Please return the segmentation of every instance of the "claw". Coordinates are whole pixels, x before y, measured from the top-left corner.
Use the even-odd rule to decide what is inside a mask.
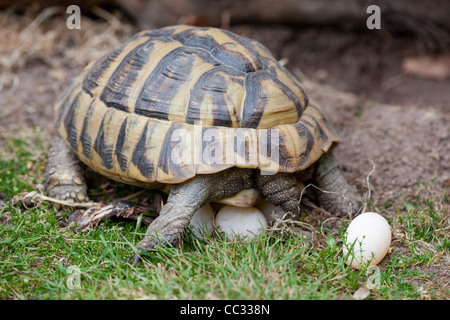
[[[135,254],[129,254],[129,255],[126,259],[126,263],[131,263],[135,268],[138,265],[141,260],[141,258],[139,254],[137,253],[133,253]]]
[[[133,263],[131,264],[135,267],[138,265],[141,259],[141,257],[137,254],[135,254],[133,258]]]

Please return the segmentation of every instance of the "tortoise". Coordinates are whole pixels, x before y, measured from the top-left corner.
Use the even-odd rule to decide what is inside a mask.
[[[329,192],[318,192],[318,201],[323,208],[331,213],[344,215],[358,208],[358,195],[344,178],[331,151],[339,142],[337,133],[316,104],[309,100],[298,79],[275,59],[266,47],[254,40],[219,28],[178,25],[139,32],[113,51],[90,63],[60,96],[54,106],[56,128],[58,132],[49,153],[46,175],[46,192],[53,197],[82,201],[87,198],[87,187],[82,172],[82,163],[104,176],[113,180],[150,189],[164,189],[170,191],[166,202],[159,215],[148,228],[146,235],[138,245],[139,250],[149,251],[165,243],[176,245],[183,239],[190,221],[196,210],[204,204],[233,196],[242,190],[257,188],[270,202],[295,215],[299,215],[300,190],[296,187],[297,181],[312,182],[319,188]]]

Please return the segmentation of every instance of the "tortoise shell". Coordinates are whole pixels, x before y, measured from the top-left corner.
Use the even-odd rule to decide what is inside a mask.
[[[80,160],[96,171],[114,180],[136,185],[149,187],[163,183],[169,184],[182,182],[199,174],[212,174],[231,167],[252,168],[275,172],[295,172],[309,167],[338,140],[336,132],[317,107],[309,101],[298,80],[273,57],[266,47],[258,42],[221,29],[196,27],[179,25],[138,33],[112,52],[89,64],[60,97],[55,106],[56,127],[61,135]],[[275,141],[265,152],[262,142]]]

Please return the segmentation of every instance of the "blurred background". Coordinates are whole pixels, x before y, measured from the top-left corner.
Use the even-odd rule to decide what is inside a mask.
[[[415,186],[418,181],[427,181],[435,176],[445,186],[450,185],[449,105],[450,97],[450,1],[446,0],[338,0],[128,0],[105,0],[79,1],[49,0],[35,1],[0,0],[0,147],[6,139],[27,133],[27,128],[42,128],[46,134],[51,131],[53,116],[52,104],[73,76],[77,75],[88,62],[103,55],[140,30],[178,24],[220,27],[260,41],[301,80],[310,96],[319,102],[342,137],[343,142],[337,152],[348,178],[363,179],[372,169],[372,160],[378,164],[377,171],[373,176],[383,188],[392,187],[394,192]],[[81,8],[80,29],[69,29],[66,23],[70,15],[66,11],[69,5],[77,5]],[[367,29],[367,19],[372,15],[366,11],[370,5],[377,5],[381,11],[380,29]],[[370,101],[377,101],[375,107]]]
[[[450,75],[450,57],[446,54],[450,47],[450,0],[400,0],[392,1],[338,0],[240,0],[91,0],[75,1],[53,0],[31,1],[0,0],[1,17],[0,66],[2,73],[1,86],[8,87],[14,82],[10,75],[32,59],[42,60],[49,64],[54,56],[59,55],[73,61],[60,60],[68,64],[88,61],[107,51],[138,30],[177,24],[221,27],[260,41],[272,51],[276,58],[284,60],[291,69],[299,68],[305,75],[319,81],[331,83],[339,89],[392,103],[404,102],[441,104],[443,100],[439,96],[447,92],[449,82],[445,81]],[[81,10],[81,30],[70,30],[66,28],[67,6],[77,4]],[[377,5],[381,10],[381,29],[369,30],[365,24],[370,15],[366,12],[369,5]],[[443,99],[449,101],[450,93]]]

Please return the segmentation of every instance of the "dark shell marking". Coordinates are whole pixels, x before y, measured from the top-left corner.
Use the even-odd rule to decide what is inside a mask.
[[[258,132],[263,129],[276,130],[279,135],[279,172],[292,172],[304,169],[313,163],[338,140],[335,131],[316,106],[310,105],[308,98],[297,79],[277,61],[263,45],[255,41],[221,29],[184,26],[174,26],[151,31],[143,31],[132,37],[118,48],[89,65],[58,100],[55,106],[55,120],[59,132],[80,159],[95,170],[113,179],[133,184],[150,186],[153,182],[166,183],[179,183],[199,174],[213,173],[235,166],[241,167],[264,168],[260,163],[254,164],[229,163],[223,164],[175,164],[171,157],[174,145],[170,135],[177,129],[185,130],[189,134],[194,135],[198,126],[202,127],[201,133],[214,127],[220,134],[216,144],[224,148],[229,128],[240,128],[252,137],[258,137]],[[248,149],[245,158],[250,158]]]

